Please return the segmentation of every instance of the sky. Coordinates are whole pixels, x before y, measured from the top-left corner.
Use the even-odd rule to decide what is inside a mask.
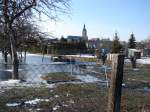
[[[135,35],[136,40],[139,41],[146,39],[150,34],[150,0],[72,0],[71,5],[71,10],[70,8],[71,13],[70,15],[66,15],[60,16],[60,20],[56,22],[46,19],[44,20],[47,20],[39,23],[43,32],[48,32],[59,38],[63,35],[65,38],[69,35],[75,35],[80,36],[82,33],[83,25],[85,24],[86,26],[89,39],[92,38],[108,38],[113,39],[115,31],[116,32],[117,32],[119,37],[121,41],[126,41],[130,38],[130,34],[133,32]]]

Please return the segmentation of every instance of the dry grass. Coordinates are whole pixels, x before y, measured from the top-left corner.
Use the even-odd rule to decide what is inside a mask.
[[[129,86],[127,87],[136,88],[150,87],[150,66],[146,65],[140,65],[140,67],[138,71],[133,71],[132,68],[131,68],[127,65],[125,65],[124,70],[124,82]]]
[[[18,88],[10,90],[4,93],[2,96],[0,94],[0,110],[2,110],[2,112],[32,112],[51,112],[51,111],[56,112],[106,112],[107,108],[107,97],[108,91],[106,88],[98,86],[97,84],[62,84],[52,89],[44,88]],[[136,91],[131,89],[124,89],[123,91],[121,108],[121,112],[142,112],[142,110],[148,110],[145,112],[150,112],[150,100],[149,93],[145,93]],[[41,102],[36,105],[29,105],[17,107],[6,107],[5,104],[9,102],[32,100],[36,98],[47,99],[51,100],[49,101],[51,102]],[[59,106],[59,108],[55,111],[52,108],[57,106]],[[41,111],[37,111],[37,109],[41,109]]]
[[[66,82],[73,81],[77,81],[77,80],[73,75],[72,77],[69,73],[65,73],[60,72],[56,73],[50,73],[43,76],[41,78],[47,81],[58,82]]]

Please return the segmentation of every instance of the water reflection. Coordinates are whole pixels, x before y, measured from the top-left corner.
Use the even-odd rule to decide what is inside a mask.
[[[52,62],[50,56],[44,56],[44,59],[42,55],[28,54],[26,58],[26,63],[23,63],[19,65],[19,77],[23,80],[29,81],[36,82],[42,81],[41,76],[42,75],[49,73],[58,72],[71,72],[72,66],[70,64],[62,63],[57,62],[57,63]],[[6,80],[11,78],[11,64],[2,64],[1,62],[0,67],[0,80]],[[2,63],[2,57],[0,54],[0,59]]]
[[[11,65],[4,64],[0,64],[0,81],[3,80],[7,80],[11,78],[11,70],[10,72]]]
[[[30,82],[40,82],[43,80],[40,78],[43,74],[44,75],[48,73],[61,72],[69,72],[70,68],[70,65],[63,63],[65,64],[61,63],[63,64],[54,64],[50,63],[52,64],[31,64],[21,65],[20,68],[21,68],[20,73],[20,78],[24,80],[26,80]]]

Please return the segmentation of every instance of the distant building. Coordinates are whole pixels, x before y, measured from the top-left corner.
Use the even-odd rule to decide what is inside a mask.
[[[67,42],[79,42],[83,41],[87,42],[88,40],[87,31],[85,25],[84,26],[82,32],[82,36],[75,36],[71,35],[67,37]]]
[[[94,38],[89,40],[88,41],[87,47],[90,49],[100,49],[100,39],[98,38]]]
[[[67,39],[68,42],[80,42],[82,37],[80,36],[68,36]]]
[[[148,41],[144,42],[138,42],[136,48],[140,50],[141,50],[141,51],[142,56],[150,56],[150,42]]]
[[[108,38],[104,39],[101,39],[100,42],[100,49],[107,49],[108,52],[110,52],[112,47],[112,41]]]
[[[41,38],[43,39],[38,42],[42,43],[43,43],[43,42],[48,45],[50,45],[54,43],[58,43],[60,41],[56,38]]]
[[[136,49],[143,50],[141,49],[147,48],[146,45],[146,43],[140,42],[136,42]]]
[[[136,49],[128,49],[128,58],[135,57],[138,59],[142,58],[141,57],[141,51]]]

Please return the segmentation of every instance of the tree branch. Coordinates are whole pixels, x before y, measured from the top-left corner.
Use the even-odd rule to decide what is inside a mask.
[[[27,10],[33,7],[35,5],[33,4],[30,5],[26,7],[18,13],[12,17],[11,22],[13,23],[14,20],[21,15]]]

